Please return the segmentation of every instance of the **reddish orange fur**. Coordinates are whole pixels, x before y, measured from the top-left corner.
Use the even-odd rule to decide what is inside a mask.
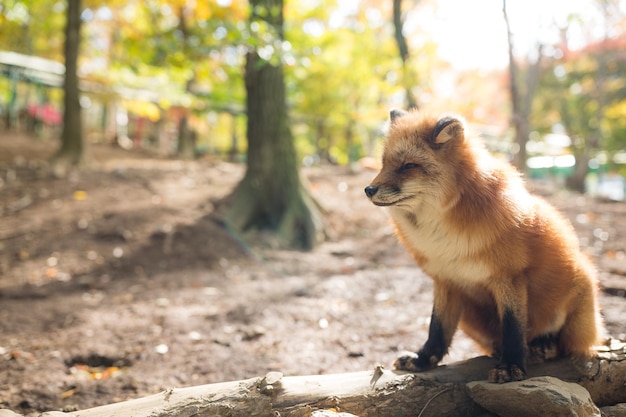
[[[388,206],[398,237],[420,266],[435,281],[435,312],[444,316],[445,341],[449,344],[458,325],[488,353],[501,349],[501,328],[499,320],[505,307],[512,307],[523,323],[527,343],[540,335],[557,334],[559,354],[588,355],[592,346],[600,341],[603,332],[597,301],[597,282],[595,269],[587,257],[580,251],[577,237],[570,223],[550,205],[527,191],[517,171],[507,163],[492,157],[476,139],[466,137],[462,121],[449,131],[453,136],[439,138],[446,143],[432,145],[432,134],[439,118],[415,111],[392,122],[385,143],[382,169],[370,185],[378,189],[372,200],[375,204]],[[419,166],[403,171],[399,168],[408,162]]]

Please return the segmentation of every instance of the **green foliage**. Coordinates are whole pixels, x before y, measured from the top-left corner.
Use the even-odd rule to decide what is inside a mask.
[[[245,53],[253,47],[260,55],[259,65],[282,63],[285,71],[289,113],[300,156],[316,153],[323,159],[347,162],[375,149],[374,141],[388,108],[400,104],[404,93],[403,82],[413,86],[415,96],[434,97],[434,87],[450,69],[437,58],[437,46],[423,37],[407,35],[408,40],[419,38],[418,45],[412,44],[408,76],[394,44],[390,4],[364,0],[356,6],[337,0],[288,0],[284,8],[283,33],[277,33],[270,21],[281,17],[278,8],[241,0],[85,0],[80,64],[82,77],[110,89],[132,91],[133,108],[144,102],[145,112],[158,117],[159,112],[178,105],[190,108],[198,122],[205,124],[198,141],[207,149],[222,149],[232,142],[231,114],[242,114],[245,107],[243,71]],[[560,123],[575,140],[575,153],[588,147],[616,152],[626,148],[626,59],[623,52],[626,45],[609,41],[606,45],[591,45],[557,59],[545,60],[532,120],[536,130],[547,132]],[[63,61],[63,32],[66,0],[1,0],[0,5],[0,50],[9,50]],[[456,77],[454,92],[449,98],[437,98],[445,105],[435,110],[460,110],[467,115],[483,113],[486,124],[505,119],[505,88],[500,74],[485,76],[462,74]],[[239,136],[245,136],[245,119],[243,115],[237,123]],[[573,15],[569,23],[583,25],[583,20]],[[227,115],[213,117],[213,112]],[[240,140],[240,151],[246,141]]]
[[[549,131],[555,124],[560,123],[573,140],[573,149],[575,153],[584,149],[597,151],[601,149],[612,152],[626,148],[626,125],[623,118],[626,105],[626,57],[623,53],[623,45],[606,42],[588,48],[555,61],[550,65],[545,67],[541,79],[542,84],[538,99],[538,105],[535,119],[540,130]]]
[[[197,138],[207,149],[220,148],[231,142],[230,117],[211,117],[211,112],[241,114],[245,107],[243,68],[245,54],[251,48],[257,50],[262,59],[258,65],[282,63],[285,71],[289,111],[300,155],[316,154],[335,161],[350,161],[374,149],[374,140],[389,107],[402,102],[403,81],[415,86],[414,92],[429,92],[429,80],[436,80],[441,64],[436,56],[436,44],[422,40],[418,47],[412,45],[411,80],[407,80],[393,37],[391,4],[363,0],[354,8],[338,0],[289,0],[284,7],[284,33],[279,34],[264,19],[279,15],[277,9],[242,0],[210,0],[193,2],[185,0],[86,0],[84,4],[83,42],[81,48],[81,77],[117,91],[132,91],[133,109],[143,100],[146,114],[159,116],[157,111],[180,105],[191,108],[197,119],[208,125],[202,131],[207,136]],[[2,0],[0,4],[0,50],[9,50],[62,60],[65,0]],[[484,87],[473,85],[464,92],[462,102],[470,112],[484,102]],[[546,92],[546,100],[560,96],[559,89],[568,88],[567,83],[552,77],[552,93]],[[574,111],[581,106],[590,114],[594,104],[575,101],[581,99],[571,96],[567,106]],[[547,118],[542,115],[543,125],[550,125],[558,117]],[[613,118],[607,131],[619,118]],[[251,12],[259,18],[249,19]],[[238,134],[245,135],[241,126]]]
[[[626,151],[626,97],[623,97],[606,108],[605,113],[605,118],[602,125],[603,129],[606,133],[604,140],[605,149],[612,153],[620,151]]]
[[[347,16],[343,26],[337,27],[332,24],[333,14],[338,9],[334,1],[320,1],[313,7],[298,8],[298,15],[288,15],[287,41],[296,46],[286,58],[289,91],[294,116],[308,127],[306,134],[319,155],[334,160],[347,162],[350,150],[354,145],[350,143],[351,134],[355,142],[367,142],[371,136],[367,130],[379,130],[381,120],[387,112],[386,98],[393,94],[395,86],[388,83],[388,74],[399,69],[400,65],[389,25],[371,25],[365,15]]]
[[[347,9],[335,0],[304,1],[300,0],[289,1],[285,6],[284,34],[278,34],[268,21],[279,17],[279,9],[238,0],[213,0],[194,2],[183,0],[109,0],[92,0],[85,3],[81,60],[82,76],[105,86],[132,89],[132,109],[140,108],[139,101],[146,100],[143,113],[154,115],[154,104],[164,109],[177,105],[191,107],[198,115],[213,111],[241,114],[245,106],[245,92],[242,73],[245,53],[250,48],[257,50],[261,58],[258,65],[282,63],[285,69],[287,93],[290,113],[301,155],[316,153],[337,161],[347,161],[358,157],[368,147],[388,109],[387,98],[401,91],[402,66],[393,40],[390,11],[378,5],[366,3],[358,11]],[[66,4],[64,0],[6,0],[0,4],[0,48],[62,60],[63,30]],[[222,126],[212,131],[220,134],[231,130]],[[427,50],[424,55],[434,56],[435,50]],[[215,124],[229,123],[217,117]],[[427,59],[420,59],[416,68],[423,64]]]
[[[62,61],[62,53],[64,37],[63,33],[66,6],[65,1],[57,0],[4,0],[0,5],[0,49],[35,55],[56,60]]]

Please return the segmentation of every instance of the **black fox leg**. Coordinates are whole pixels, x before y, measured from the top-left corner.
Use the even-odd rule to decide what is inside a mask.
[[[448,350],[444,335],[444,331],[441,320],[433,312],[431,319],[429,330],[429,335],[427,341],[421,349],[413,355],[407,355],[398,357],[394,364],[394,368],[413,372],[426,370],[436,366]]]
[[[428,338],[426,342],[416,353],[399,357],[393,365],[396,369],[414,372],[426,370],[436,366],[447,352],[452,340],[454,334],[457,328],[464,304],[460,294],[443,284],[436,282],[434,288],[434,302],[429,329]]]
[[[501,360],[497,367],[490,371],[489,376],[489,381],[499,383],[522,380],[526,378],[526,345],[524,333],[524,327],[521,321],[515,314],[512,309],[506,308],[504,312],[501,323],[502,327],[502,355]]]

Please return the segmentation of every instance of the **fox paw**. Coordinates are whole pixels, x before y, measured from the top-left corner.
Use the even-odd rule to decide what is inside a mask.
[[[529,359],[534,363],[539,363],[559,357],[558,346],[558,342],[556,336],[552,334],[548,334],[536,338],[529,343]]]
[[[488,378],[489,382],[496,383],[504,383],[514,381],[520,381],[526,379],[527,376],[525,371],[516,365],[500,365],[489,371]]]
[[[414,372],[419,372],[427,370],[433,368],[440,360],[434,356],[430,358],[424,355],[419,355],[413,352],[406,352],[395,360],[393,365],[394,369],[403,371]]]
[[[588,356],[578,355],[573,355],[570,360],[574,368],[582,375],[588,378],[593,380],[600,372],[600,359]]]

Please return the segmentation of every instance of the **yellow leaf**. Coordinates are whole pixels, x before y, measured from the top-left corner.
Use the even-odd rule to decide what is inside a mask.
[[[75,192],[74,190],[73,196],[74,200],[79,201],[83,201],[87,199],[87,192],[83,190],[76,190]]]
[[[198,21],[207,20],[212,17],[212,12],[211,7],[209,2],[201,1],[202,2],[198,2],[195,8],[194,13],[195,17]]]
[[[77,391],[76,389],[70,389],[61,393],[61,397],[62,399],[66,399],[74,395]]]

